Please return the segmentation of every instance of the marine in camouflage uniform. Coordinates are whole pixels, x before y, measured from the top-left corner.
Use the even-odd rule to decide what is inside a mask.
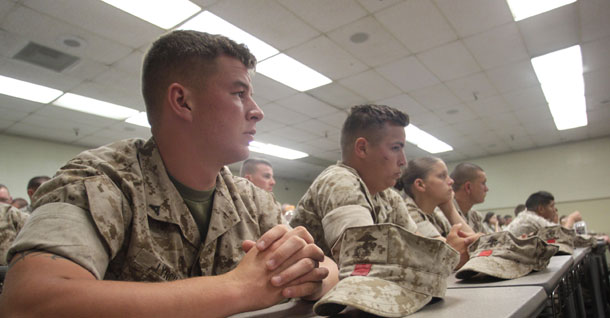
[[[405,203],[398,193],[389,188],[374,195],[370,194],[367,187],[354,168],[339,162],[327,168],[317,177],[298,204],[293,217],[290,222],[291,226],[303,226],[309,231],[317,245],[322,249],[327,256],[332,256],[330,249],[333,243],[326,240],[326,236],[338,237],[342,233],[325,233],[325,231],[333,231],[341,227],[325,228],[322,219],[330,213],[341,210],[347,214],[351,213],[355,216],[364,211],[368,211],[372,217],[375,224],[386,223],[392,223],[403,227],[409,231],[415,232],[418,228],[409,215]]]
[[[417,231],[423,236],[431,238],[441,236],[446,238],[451,229],[451,225],[445,216],[439,208],[435,208],[432,215],[426,213],[420,209],[412,198],[407,195],[405,201],[407,207],[410,215],[413,220],[417,225]]]
[[[506,230],[507,231],[518,237],[522,235],[529,235],[534,233],[546,227],[558,225],[542,217],[535,212],[527,210],[518,214],[516,218],[510,223]]]
[[[205,240],[201,238],[196,224],[187,206],[169,177],[154,140],[129,139],[84,152],[67,163],[52,180],[43,184],[36,194],[36,211],[10,251],[11,254],[32,249],[42,250],[68,258],[89,270],[98,279],[133,281],[170,281],[194,276],[223,274],[234,268],[244,255],[241,245],[243,240],[255,240],[268,230],[281,222],[277,203],[270,194],[242,178],[233,176],[225,166],[217,176],[209,229]]]
[[[25,213],[14,207],[8,204],[0,203],[0,265],[7,265],[6,256],[8,250],[17,235],[23,227],[29,216],[29,214]]]
[[[483,224],[483,218],[479,212],[473,209],[472,209],[466,213],[463,212],[455,199],[453,199],[453,203],[456,209],[459,214],[468,224],[476,233],[480,233],[489,234],[493,232],[486,230]]]

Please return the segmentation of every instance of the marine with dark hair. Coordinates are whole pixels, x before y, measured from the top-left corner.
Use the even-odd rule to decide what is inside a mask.
[[[558,218],[557,209],[555,206],[555,199],[553,195],[546,191],[538,191],[529,196],[525,203],[527,210],[518,214],[518,215],[509,225],[506,229],[516,236],[526,235],[530,235],[545,227],[558,225]],[[581,220],[582,218],[579,211],[575,211],[567,217],[564,227],[568,228],[572,228],[573,224]]]
[[[197,316],[222,317],[271,306],[286,298],[301,297],[316,300],[338,281],[336,265],[315,245],[311,236],[304,228],[290,228],[281,224],[279,206],[271,194],[232,174],[225,165],[246,159],[249,154],[248,145],[253,139],[256,123],[263,118],[263,112],[252,98],[252,73],[256,60],[246,47],[223,36],[193,31],[173,31],[158,39],[145,57],[142,80],[143,92],[153,137],[147,141],[139,139],[124,140],[83,152],[60,169],[53,179],[42,184],[36,193],[34,205],[36,209],[8,253],[10,264],[0,305],[0,316],[117,317],[174,317]]]
[[[43,183],[51,179],[50,177],[46,176],[36,176],[32,178],[28,181],[28,182],[26,190],[31,203],[34,201],[34,195],[37,190],[42,184]],[[27,207],[27,212],[33,212],[32,206],[30,203]]]
[[[482,168],[475,164],[471,163],[459,163],[451,173],[451,177],[454,181],[453,188],[455,192],[455,197],[454,204],[460,215],[465,219],[468,224],[474,231],[482,233],[490,233],[484,226],[482,217],[480,213],[472,208],[475,204],[483,203],[489,189],[486,184],[487,180],[486,175]]]

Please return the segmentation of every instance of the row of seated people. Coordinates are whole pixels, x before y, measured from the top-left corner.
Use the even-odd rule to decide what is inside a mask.
[[[172,31],[155,42],[144,58],[142,86],[153,137],[147,141],[139,139],[124,140],[83,152],[70,161],[34,193],[34,211],[5,255],[9,268],[0,300],[0,316],[201,316],[221,317],[271,306],[290,297],[317,301],[316,313],[333,314],[342,308],[335,302],[345,297],[345,288],[357,289],[355,302],[379,315],[405,315],[418,310],[432,298],[443,296],[447,276],[470,260],[469,247],[483,236],[471,208],[487,190],[483,181],[476,190],[472,181],[454,191],[444,162],[433,158],[420,159],[429,163],[416,178],[406,177],[418,164],[407,165],[404,149],[408,115],[394,108],[380,105],[353,106],[341,130],[342,161],[322,171],[299,202],[290,222],[292,227],[283,224],[280,208],[272,194],[233,174],[224,166],[247,158],[257,122],[265,116],[252,97],[251,72],[257,62],[249,50],[225,37],[194,31]],[[400,178],[411,201],[392,188]],[[400,294],[400,304],[376,302]]]

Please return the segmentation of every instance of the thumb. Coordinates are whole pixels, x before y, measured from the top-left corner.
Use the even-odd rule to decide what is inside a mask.
[[[458,235],[458,232],[459,234],[461,227],[462,229],[462,225],[461,223],[457,223],[455,224],[451,227],[450,234],[452,233],[456,235]]]

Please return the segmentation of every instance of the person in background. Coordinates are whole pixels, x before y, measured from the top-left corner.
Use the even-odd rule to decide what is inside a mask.
[[[558,218],[557,209],[555,206],[554,196],[550,193],[545,191],[539,191],[530,195],[525,203],[527,210],[518,214],[518,215],[511,223],[506,230],[516,236],[529,235],[536,232],[542,228],[550,226],[557,225]],[[567,216],[564,227],[571,228],[575,222],[582,220],[580,212],[576,211]]]
[[[28,203],[25,199],[21,198],[14,198],[11,204],[14,207],[18,209],[23,211],[27,211],[28,207],[29,207]]]
[[[492,233],[500,231],[500,227],[498,217],[500,217],[493,212],[491,212],[493,211],[487,212],[484,218],[483,223],[486,233]]]
[[[6,256],[10,246],[19,232],[23,227],[29,216],[30,215],[8,204],[0,203],[0,266],[6,266],[7,264]]]
[[[476,240],[481,234],[473,231],[459,214],[454,206],[453,199],[452,179],[449,175],[446,165],[441,159],[433,157],[423,157],[409,161],[401,177],[402,188],[407,195],[405,201],[412,219],[417,223],[418,231],[424,236],[443,240],[460,252],[461,258],[457,268],[461,267],[469,258],[467,249],[468,245]]]
[[[288,298],[318,299],[339,280],[336,265],[315,245],[310,234],[302,227],[292,229],[281,223],[279,206],[272,195],[242,178],[233,176],[226,165],[246,159],[250,153],[248,147],[264,114],[252,98],[252,76],[256,60],[246,47],[223,36],[188,30],[177,30],[164,35],[154,42],[144,59],[142,74],[142,90],[152,134],[150,140],[128,139],[83,152],[70,161],[36,191],[33,213],[6,256],[10,263],[0,304],[0,317],[63,317],[222,317],[268,307]]]
[[[0,203],[11,204],[12,202],[13,201],[9,191],[8,187],[2,184],[0,184]]]
[[[283,203],[281,207],[282,211],[282,214],[287,223],[289,223],[292,218],[294,214],[295,206],[291,204],[287,203]]]
[[[519,204],[515,207],[514,212],[515,217],[516,217],[522,212],[526,211],[527,209],[525,204]]]
[[[41,184],[51,179],[47,176],[36,176],[32,178],[28,181],[27,188],[27,193],[29,197],[30,201],[30,206],[29,204],[26,211],[30,213],[33,211],[31,203],[34,201],[33,198],[34,194]]]
[[[271,163],[267,160],[260,158],[249,158],[244,161],[240,170],[240,176],[246,178],[260,188],[266,191],[271,192],[273,191],[273,188],[276,183],[274,178],[273,169]]]
[[[502,230],[505,230],[508,225],[512,222],[513,218],[511,215],[507,214],[505,215],[504,216],[504,224],[502,228]]]
[[[460,163],[452,170],[450,177],[454,180],[453,189],[455,192],[454,204],[461,216],[475,232],[484,233],[488,233],[483,225],[483,219],[480,213],[472,208],[475,204],[483,203],[489,189],[486,184],[487,180],[486,175],[482,168],[472,163]]]

